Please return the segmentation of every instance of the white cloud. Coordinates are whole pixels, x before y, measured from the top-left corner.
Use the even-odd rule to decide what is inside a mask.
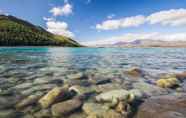
[[[71,4],[67,3],[62,7],[58,6],[59,7],[53,7],[49,12],[53,14],[53,16],[67,16],[71,14],[72,14],[73,10],[72,12],[72,8],[73,8]]]
[[[97,24],[96,27],[98,30],[112,30],[121,28],[136,27],[142,24],[144,24],[145,20],[145,17],[141,15],[137,15],[139,16],[128,17],[116,20],[107,20],[100,24]]]
[[[103,21],[101,24],[97,24],[96,27],[99,30],[113,30],[122,28],[135,27],[139,26],[145,23],[152,25],[155,24],[160,24],[164,26],[168,25],[171,26],[186,26],[186,9],[182,9],[184,8],[180,9],[174,9],[162,11],[153,13],[148,16],[143,16],[141,15],[129,17],[125,17],[121,19],[109,20]],[[109,18],[113,18],[110,16],[106,17]]]
[[[164,25],[177,26],[186,25],[186,9],[172,9],[170,10],[162,11],[154,13],[147,17],[147,21],[151,24],[159,24]]]
[[[50,20],[46,22],[47,30],[48,31],[55,34],[60,35],[61,35],[73,38],[74,36],[74,34],[70,31],[68,29],[68,24],[66,22],[60,21],[59,21]]]
[[[186,32],[180,33],[163,33],[153,32],[151,33],[130,33],[124,34],[120,36],[114,36],[109,38],[105,38],[94,41],[84,42],[82,42],[82,44],[90,46],[101,45],[110,44],[114,44],[118,42],[128,42],[136,40],[142,40],[146,39],[149,40],[153,40],[170,41],[186,41]]]

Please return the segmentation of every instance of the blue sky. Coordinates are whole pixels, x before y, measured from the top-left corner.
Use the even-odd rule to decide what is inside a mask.
[[[31,22],[36,25],[39,25],[52,32],[58,34],[63,34],[73,36],[77,41],[84,42],[107,42],[107,40],[111,42],[114,40],[118,41],[124,39],[122,40],[132,39],[130,38],[125,38],[133,34],[142,38],[150,33],[153,37],[156,32],[156,35],[167,34],[166,36],[160,36],[164,38],[171,34],[176,34],[171,37],[178,37],[182,39],[186,37],[182,34],[186,32],[186,0],[0,0],[0,12],[7,13],[26,20]],[[137,21],[141,21],[140,23],[136,22]],[[160,20],[158,21],[154,19]],[[139,34],[143,34],[142,36]]]

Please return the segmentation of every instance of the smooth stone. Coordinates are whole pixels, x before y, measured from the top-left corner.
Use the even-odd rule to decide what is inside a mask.
[[[152,97],[148,99],[143,103],[140,105],[138,109],[139,109],[136,114],[136,118],[186,118],[186,94],[179,94],[175,95],[167,95]]]
[[[51,111],[48,109],[43,109],[35,113],[34,114],[34,118],[51,118],[52,116]]]
[[[67,78],[70,79],[84,79],[84,74],[80,72],[79,73],[67,75]]]
[[[131,76],[137,77],[144,76],[144,73],[141,69],[137,68],[132,68],[128,70],[125,72],[125,73]]]
[[[180,79],[181,80],[186,79],[186,71],[182,73],[175,74],[176,78]]]
[[[129,92],[127,90],[121,89],[117,89],[119,90],[112,90],[104,93],[98,94],[100,95],[96,96],[96,100],[99,102],[111,102],[116,99],[119,100],[128,100],[129,96]]]
[[[137,82],[133,84],[133,88],[136,89],[137,89],[144,93],[145,95],[150,96],[155,96],[159,95],[168,94],[168,91],[164,89],[154,85],[143,82]]]
[[[121,114],[118,113],[113,110],[105,108],[103,105],[95,103],[85,103],[82,108],[83,110],[88,116],[87,118],[123,118]]]
[[[51,90],[39,100],[39,104],[40,104],[42,108],[47,108],[51,105],[57,100],[59,96],[61,97],[62,96],[63,97],[68,90],[65,86],[64,88],[58,87],[56,87]]]
[[[161,79],[157,80],[156,82],[157,86],[164,88],[171,88],[177,86],[179,86],[179,80],[177,78],[171,77],[173,78]]]
[[[17,114],[14,110],[0,110],[0,118],[16,118]]]
[[[44,93],[38,92],[40,93],[37,93],[33,95],[31,95],[27,97],[18,103],[16,106],[17,109],[21,109],[30,105],[37,103],[38,99],[40,99],[43,94]]]
[[[77,99],[73,99],[69,100],[62,102],[52,105],[51,109],[52,113],[53,116],[57,117],[67,115],[81,108],[81,107],[83,103],[81,100]]]

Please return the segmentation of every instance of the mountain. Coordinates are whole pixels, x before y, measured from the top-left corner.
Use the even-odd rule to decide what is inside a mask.
[[[76,47],[80,47],[81,45],[77,42],[68,37],[57,35],[55,35],[47,31],[41,27],[40,26],[36,26],[26,21],[22,20],[10,15],[8,16],[4,15],[0,15],[0,46],[63,46]]]
[[[156,40],[146,39],[142,39],[140,40],[135,40],[128,42],[122,41],[112,44],[106,45],[108,44],[104,45],[100,45],[96,47],[186,47],[186,41],[170,41]]]

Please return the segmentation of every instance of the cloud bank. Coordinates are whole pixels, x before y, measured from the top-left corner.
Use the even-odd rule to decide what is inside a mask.
[[[159,24],[165,26],[186,26],[186,9],[170,9],[172,10],[167,10],[154,13],[153,13],[148,16],[138,15],[139,16],[125,17],[120,19],[110,20],[103,21],[102,23],[96,25],[96,29],[101,30],[114,30],[122,28],[137,27],[146,23],[151,25],[155,24]]]
[[[153,40],[170,41],[186,41],[186,32],[180,33],[164,33],[155,32],[151,33],[130,33],[124,34],[120,36],[112,36],[114,37],[100,39],[96,41],[82,42],[82,44],[90,46],[101,45],[110,44],[114,44],[118,42],[128,42],[136,40],[145,40],[145,39],[149,40]]]

